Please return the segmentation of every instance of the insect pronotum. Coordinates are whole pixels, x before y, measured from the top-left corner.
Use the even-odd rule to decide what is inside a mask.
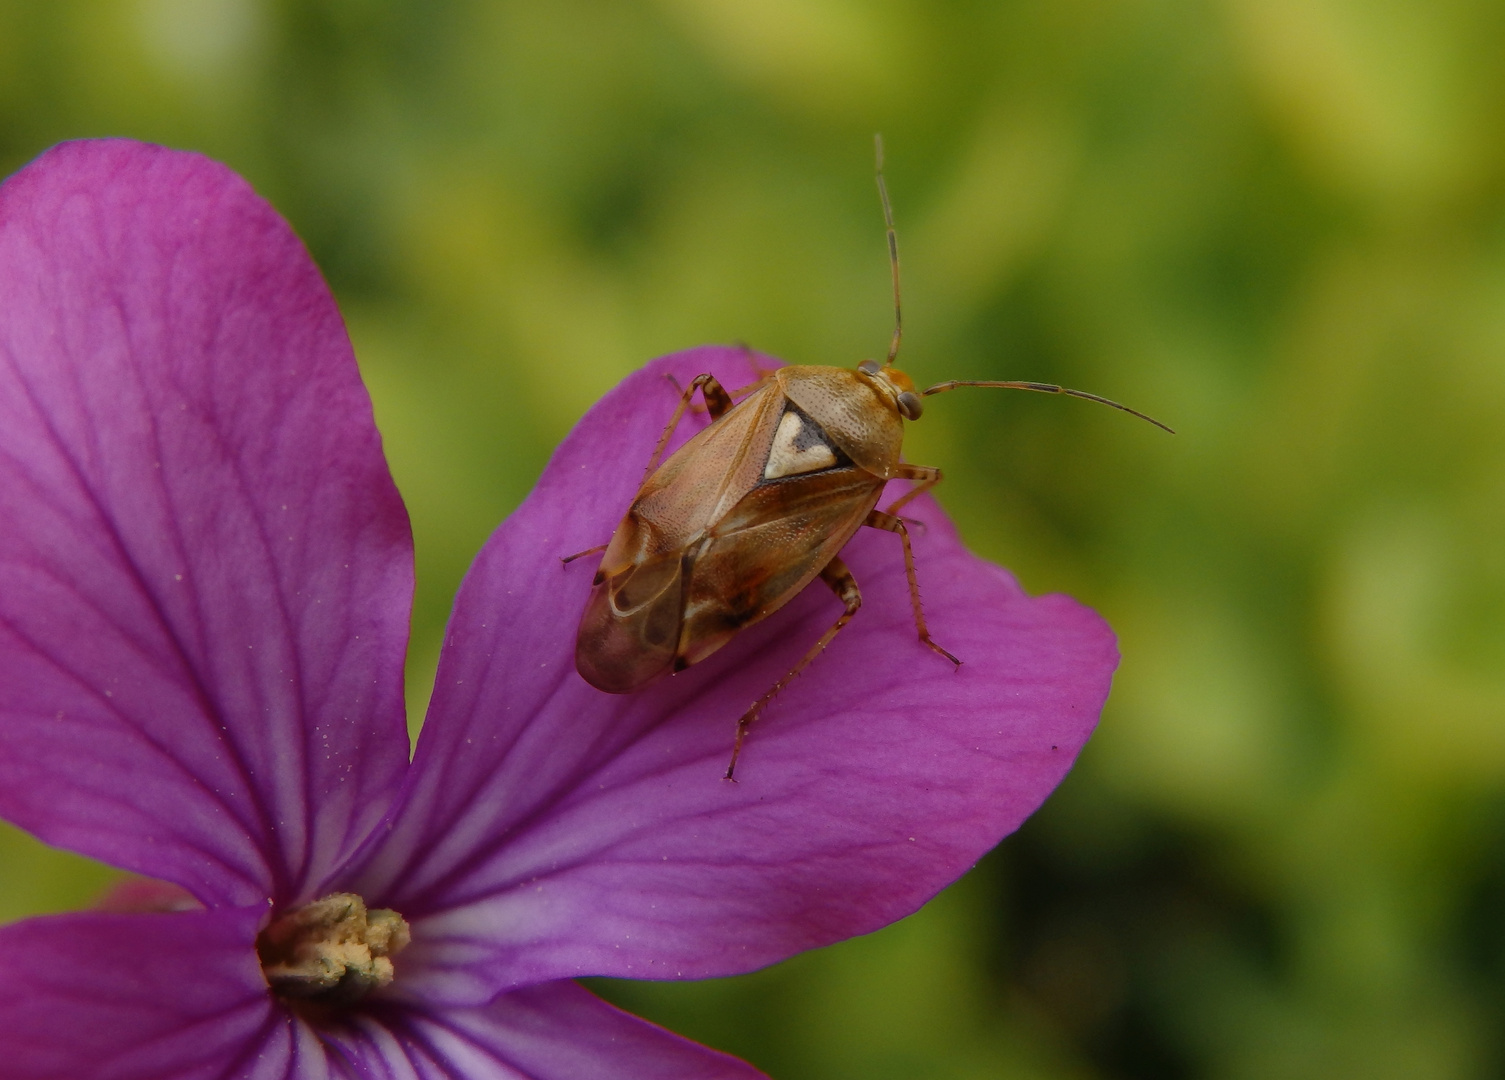
[[[835,592],[845,610],[794,666],[739,718],[725,779],[732,779],[749,728],[763,710],[846,626],[863,603],[857,582],[838,554],[862,525],[898,535],[919,642],[956,666],[962,662],[931,638],[922,610],[909,534],[899,510],[943,478],[938,468],[901,462],[903,423],[920,417],[923,397],[963,387],[1011,388],[1083,398],[1120,409],[1169,431],[1157,420],[1107,398],[1043,382],[951,379],[917,393],[910,378],[894,366],[902,338],[898,248],[892,212],[883,174],[882,141],[876,138],[876,176],[886,227],[894,297],[894,331],[885,363],[868,360],[853,368],[786,365],[729,394],[711,374],[700,374],[685,388],[646,469],[646,477],[605,549],[579,626],[576,649],[576,669],[593,686],[611,693],[633,693],[667,672],[682,670],[719,650],[741,629],[774,614],[817,576]],[[698,390],[713,421],[661,463],[663,452]],[[875,508],[887,483],[895,479],[911,480],[913,487],[884,510]]]

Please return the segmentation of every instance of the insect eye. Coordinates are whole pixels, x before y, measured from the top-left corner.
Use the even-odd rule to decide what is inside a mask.
[[[919,418],[923,410],[921,399],[917,394],[905,390],[898,395],[897,404],[900,412],[907,420],[914,420]]]
[[[869,376],[875,375],[881,370],[881,366],[874,360],[865,360],[858,365],[858,371]]]

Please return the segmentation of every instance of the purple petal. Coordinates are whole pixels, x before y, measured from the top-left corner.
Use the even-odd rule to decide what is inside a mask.
[[[118,881],[92,905],[93,910],[106,912],[127,913],[170,912],[202,909],[203,905],[180,886],[150,879],[128,876]]]
[[[863,589],[867,604],[829,650],[774,702],[750,737],[734,784],[722,780],[739,713],[790,667],[841,611],[831,594],[817,585],[704,663],[632,695],[610,696],[588,686],[573,669],[573,639],[594,567],[558,564],[558,556],[606,541],[627,504],[677,394],[664,372],[684,382],[707,368],[733,387],[752,378],[738,350],[704,348],[657,361],[604,399],[562,445],[534,493],[483,549],[460,594],[410,784],[390,837],[355,888],[414,919],[414,945],[405,957],[409,989],[458,1001],[484,1000],[496,988],[580,973],[687,979],[739,972],[888,923],[916,909],[1023,821],[1062,778],[1096,722],[1117,658],[1113,635],[1097,615],[1061,595],[1029,599],[1005,572],[968,554],[933,502],[913,503],[917,568],[933,634],[966,662],[959,672],[916,642],[898,538],[866,529],[842,553]]]
[[[764,1075],[743,1062],[684,1039],[612,1007],[572,982],[558,982],[532,987],[502,996],[485,1006],[435,1011],[398,1007],[355,1018],[353,1029],[331,1031],[327,1036],[335,1074],[366,1078],[419,1078],[423,1080],[478,1080],[492,1077],[519,1080],[575,1080],[605,1076],[617,1080],[753,1080]]]
[[[63,145],[9,180],[0,192],[0,557],[0,815],[57,844],[187,888],[211,905],[306,897],[378,821],[406,765],[400,679],[412,583],[411,540],[338,311],[302,245],[275,212],[228,169],[198,156],[114,139]]]
[[[217,1080],[222,1077],[269,1078],[286,1076],[295,1054],[296,1028],[270,998],[254,952],[254,937],[266,911],[264,907],[147,915],[87,913],[36,918],[0,928],[0,1072],[14,1080]]]
[[[431,1010],[386,1002],[317,1029],[296,1018],[271,997],[257,962],[254,941],[267,909],[259,907],[166,914],[74,914],[36,918],[0,928],[0,1075],[13,1080],[289,1080],[302,1077],[403,1078],[574,1080],[597,1075],[630,1080],[753,1080],[762,1075],[739,1060],[690,1042],[608,1005],[572,982],[545,984],[502,996],[484,1007]]]

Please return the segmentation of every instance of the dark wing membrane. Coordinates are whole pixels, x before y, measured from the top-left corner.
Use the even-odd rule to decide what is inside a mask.
[[[684,620],[680,631],[679,666],[696,663],[721,647],[736,631],[775,612],[812,580],[856,531],[876,503],[884,484],[865,471],[849,467],[763,483],[749,492],[715,524],[693,562],[685,591]]]
[[[586,605],[577,638],[576,667],[590,684],[606,692],[625,693],[637,690],[673,666],[680,635],[683,607],[683,558],[676,552],[632,564],[596,584]]]

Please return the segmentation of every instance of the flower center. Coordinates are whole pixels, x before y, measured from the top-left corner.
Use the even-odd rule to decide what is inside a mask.
[[[283,915],[270,924],[257,938],[257,952],[267,981],[274,992],[289,1001],[348,1005],[391,983],[395,975],[392,957],[410,942],[410,927],[396,911],[385,909],[368,910],[361,896],[350,893],[335,893]]]

